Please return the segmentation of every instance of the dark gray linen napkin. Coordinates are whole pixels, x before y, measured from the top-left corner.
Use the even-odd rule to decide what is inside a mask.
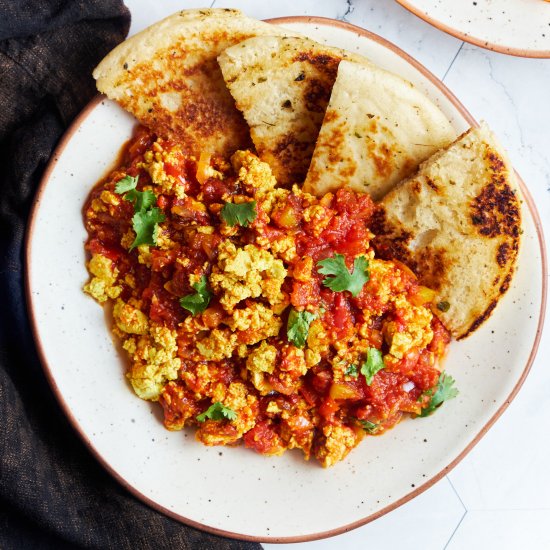
[[[97,463],[69,425],[51,391],[40,365],[30,330],[24,295],[23,249],[26,223],[33,198],[45,166],[59,138],[76,115],[96,92],[91,71],[103,56],[126,37],[131,15],[120,0],[39,0],[0,2],[0,548],[4,550],[84,548],[111,549],[257,549],[260,545],[217,537],[185,526],[151,509],[134,498]]]

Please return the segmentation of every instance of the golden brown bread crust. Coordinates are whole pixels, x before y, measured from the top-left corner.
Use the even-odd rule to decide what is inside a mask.
[[[248,18],[236,9],[202,9],[198,10],[185,10],[168,17],[122,43],[109,54],[94,71],[98,89],[135,116],[142,123],[160,135],[174,137],[195,154],[204,151],[226,155],[250,145],[249,129],[226,87],[216,59],[224,49],[250,37],[262,34],[289,34],[281,28]]]
[[[279,183],[285,186],[304,181],[337,73],[341,59],[352,59],[359,63],[371,65],[369,61],[360,56],[301,37],[285,37],[262,36],[245,41],[220,54],[219,61],[224,77],[238,108],[242,111],[250,127],[252,139],[260,158],[269,164]]]
[[[397,258],[411,267],[422,283],[436,291],[435,304],[441,304],[435,311],[456,339],[464,338],[478,328],[490,315],[501,297],[509,288],[519,251],[521,227],[521,207],[513,170],[504,152],[488,128],[484,126],[468,131],[449,147],[435,155],[422,164],[417,174],[404,182],[386,196],[380,204],[373,229],[376,234],[375,245],[381,255]]]
[[[368,193],[374,200],[379,200],[397,183],[415,172],[419,164],[441,148],[450,144],[456,137],[456,133],[444,113],[420,91],[409,82],[379,67],[344,60],[338,67],[338,72],[304,185],[306,191],[319,196],[342,187],[348,187],[356,191]]]

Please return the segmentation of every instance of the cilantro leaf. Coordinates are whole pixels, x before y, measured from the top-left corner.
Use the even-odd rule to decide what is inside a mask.
[[[124,199],[134,204],[134,210],[136,213],[140,212],[144,212],[156,204],[156,196],[151,190],[147,190],[142,192],[132,189],[125,194]]]
[[[136,188],[138,182],[139,176],[134,177],[127,175],[115,184],[115,192],[118,194],[123,194],[127,192]]]
[[[228,407],[224,406],[222,402],[215,402],[205,411],[197,416],[196,420],[200,422],[204,422],[208,418],[212,420],[218,421],[223,419],[234,420],[237,418],[237,414],[233,410]]]
[[[255,220],[257,216],[256,205],[256,201],[252,201],[239,204],[225,203],[221,210],[221,216],[229,226],[234,226],[237,224],[247,228],[249,223]]]
[[[204,311],[208,306],[212,295],[207,286],[207,280],[205,275],[202,275],[200,281],[192,285],[196,292],[182,297],[179,302],[181,306],[189,311],[194,315]]]
[[[287,323],[287,334],[288,340],[298,348],[303,348],[306,342],[311,322],[317,317],[316,315],[306,311],[299,312],[294,309],[291,309]]]
[[[368,433],[373,435],[377,433],[380,428],[380,425],[367,420],[359,420],[359,422],[364,430]]]
[[[370,276],[368,268],[368,260],[363,256],[356,257],[354,261],[353,272],[350,273],[345,263],[344,256],[336,253],[333,257],[317,262],[319,273],[329,276],[323,279],[323,284],[334,291],[339,292],[347,290],[355,297],[359,294],[364,284],[369,280]]]
[[[136,234],[135,239],[131,245],[130,250],[142,244],[156,245],[159,230],[158,223],[164,221],[165,217],[160,208],[155,208],[142,212],[136,212],[132,218],[133,228]]]
[[[381,370],[385,367],[381,351],[375,348],[369,348],[367,354],[367,358],[361,367],[361,372],[365,377],[366,383],[370,386],[376,373]]]
[[[136,189],[139,178],[139,176],[133,177],[127,175],[116,183],[115,188],[115,192],[118,194],[125,194],[124,199],[134,204],[134,213],[144,212],[156,204],[156,195],[150,190],[148,190],[141,192]]]
[[[458,395],[458,389],[454,386],[455,380],[444,372],[442,372],[439,377],[435,392],[433,389],[428,391],[426,395],[432,395],[427,407],[422,409],[420,416],[425,417],[429,415],[445,401],[452,399]]]
[[[349,364],[344,374],[355,378],[359,377],[358,376],[358,372],[357,367],[355,364]]]
[[[137,191],[136,187],[140,176],[134,177],[127,175],[116,183],[114,191],[118,194],[125,194],[123,199],[133,203],[135,213],[132,219],[133,228],[136,234],[136,237],[130,247],[130,251],[141,244],[156,245],[159,232],[159,228],[158,223],[164,221],[165,217],[160,208],[153,207],[156,202],[156,196],[152,191],[148,190],[143,192]]]

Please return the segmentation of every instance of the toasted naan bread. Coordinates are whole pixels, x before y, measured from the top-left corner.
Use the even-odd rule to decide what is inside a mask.
[[[228,87],[249,125],[253,142],[261,159],[269,164],[279,183],[283,185],[302,183],[305,177],[337,73],[338,65],[343,58],[350,58],[365,63],[370,63],[360,56],[304,38],[262,36],[250,39],[226,50],[219,56],[219,64]]]
[[[398,258],[412,268],[422,284],[433,289],[436,293],[434,310],[445,325],[457,339],[463,338],[480,326],[489,316],[509,286],[514,270],[520,242],[521,225],[520,202],[514,172],[502,148],[485,124],[465,133],[448,148],[437,153],[421,165],[418,173],[395,188],[381,202],[381,217],[372,229],[378,235],[373,244],[383,256]]]
[[[247,17],[235,9],[194,9],[179,12],[155,24],[125,41],[112,51],[98,66],[93,73],[98,89],[131,113],[143,124],[162,136],[174,137],[192,153],[207,152],[226,155],[250,145],[249,130],[226,87],[216,59],[224,49],[250,37],[265,34],[288,35],[289,31]]]
[[[305,190],[319,196],[345,186],[357,191],[369,193],[373,199],[379,200],[398,182],[415,172],[419,164],[441,148],[450,144],[457,136],[448,120],[439,108],[409,82],[376,66],[365,66],[347,61],[341,63],[304,186]]]

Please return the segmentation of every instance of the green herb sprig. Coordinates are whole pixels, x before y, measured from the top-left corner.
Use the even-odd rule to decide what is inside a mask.
[[[352,272],[349,271],[345,262],[344,256],[336,253],[333,257],[317,262],[318,270],[322,275],[328,275],[323,280],[323,284],[327,287],[336,292],[349,291],[355,297],[360,293],[364,285],[368,281],[370,277],[368,260],[363,255],[355,258]]]
[[[156,203],[156,196],[152,191],[148,190],[141,192],[136,189],[139,176],[134,177],[127,175],[116,183],[115,188],[115,193],[124,195],[123,199],[133,203],[134,207],[134,215],[132,218],[133,229],[136,234],[136,237],[130,247],[131,250],[140,245],[146,244],[156,246],[160,229],[159,224],[166,219],[160,208],[154,206]]]

